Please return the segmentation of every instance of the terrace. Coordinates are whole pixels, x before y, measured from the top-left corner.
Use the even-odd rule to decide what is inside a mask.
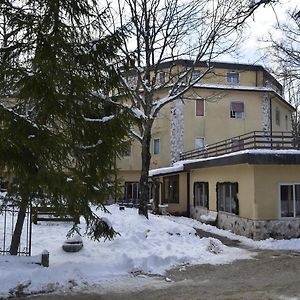
[[[206,146],[202,148],[192,150],[184,152],[180,154],[180,160],[198,159],[201,158],[215,157],[243,150],[258,149],[279,150],[300,149],[300,135],[292,132],[276,132],[254,131],[249,133],[241,135],[228,139],[212,144]]]

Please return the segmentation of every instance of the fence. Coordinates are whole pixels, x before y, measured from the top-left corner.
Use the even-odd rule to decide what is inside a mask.
[[[17,206],[12,204],[4,204],[0,206],[0,255],[4,255],[9,254],[10,245],[13,233],[17,219],[19,210]],[[20,245],[18,251],[18,255],[31,256],[31,235],[32,231],[31,214],[31,209],[29,206],[26,210],[26,213],[22,232],[21,236]],[[1,204],[1,197],[0,202]]]
[[[273,132],[256,131],[238,136],[212,144],[206,146],[202,148],[184,152],[180,154],[180,160],[204,158],[223,155],[229,153],[249,149],[277,149],[281,150],[292,149],[300,149],[300,136],[296,135],[291,132]]]

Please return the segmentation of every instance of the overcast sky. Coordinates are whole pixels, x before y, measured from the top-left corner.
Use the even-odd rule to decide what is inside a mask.
[[[297,7],[300,9],[300,0],[280,0],[280,3],[276,4],[271,7],[269,5],[265,7],[263,6],[259,8],[256,12],[254,16],[248,23],[249,27],[246,33],[247,37],[245,41],[241,46],[240,57],[234,58],[236,62],[245,63],[252,63],[267,64],[267,60],[262,58],[263,54],[267,52],[259,49],[266,46],[266,44],[260,41],[267,38],[270,31],[274,35],[278,34],[278,32],[274,31],[273,27],[277,23],[277,19],[283,23],[286,19],[286,14],[288,9],[293,9]],[[231,58],[227,57],[226,60]]]

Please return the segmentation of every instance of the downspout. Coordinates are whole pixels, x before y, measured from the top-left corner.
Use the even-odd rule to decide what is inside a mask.
[[[270,133],[272,134],[273,133],[273,129],[272,122],[273,124],[272,109],[272,97],[269,98],[270,103],[269,107],[270,109],[270,113],[269,111],[270,115]]]
[[[190,172],[188,172],[187,175],[187,217],[190,217]]]
[[[114,177],[114,203],[117,203],[117,199],[118,185],[118,175],[116,169],[117,171],[117,159],[115,155],[114,160],[114,168],[115,172]]]
[[[272,109],[272,97],[269,97],[269,103],[270,103],[269,107],[270,111],[269,110],[270,120],[270,128],[271,144],[271,150],[273,147],[272,139],[273,133],[273,129],[272,122],[273,124]]]
[[[256,76],[255,80],[256,84],[256,88],[258,85],[258,71],[256,69],[256,74],[255,72]]]

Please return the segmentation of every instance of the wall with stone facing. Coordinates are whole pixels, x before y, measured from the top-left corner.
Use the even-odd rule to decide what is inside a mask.
[[[171,163],[173,163],[179,160],[179,157],[180,153],[184,151],[184,104],[181,98],[176,100],[171,103],[171,126],[170,143],[170,147]]]
[[[261,240],[269,238],[280,239],[300,238],[300,218],[298,219],[265,220],[259,220],[255,221],[250,219],[242,218],[238,216],[224,212],[219,212],[216,222],[209,218],[205,221],[205,216],[209,216],[211,212],[205,208],[190,206],[190,217],[205,223],[215,225],[220,229],[229,230],[234,233],[243,236],[256,240]]]
[[[199,220],[199,219],[202,215],[206,215],[208,213],[208,209],[200,207],[190,206],[190,214],[191,218],[193,218]]]
[[[194,207],[193,205],[191,206],[190,207],[190,217],[194,219],[198,220],[204,223],[212,225],[216,225],[216,219],[217,213],[213,211],[208,210],[207,208],[201,207]]]
[[[270,125],[270,101],[267,93],[263,96],[262,103],[262,113],[263,115],[262,119],[263,123],[263,131],[268,132],[271,130]]]
[[[300,238],[300,219],[294,218],[289,219],[271,220],[256,220],[256,221],[244,218],[234,215],[223,212],[218,212],[217,225],[220,229],[230,230],[238,235],[242,235],[251,238],[255,240],[259,240],[269,238],[279,239]]]

